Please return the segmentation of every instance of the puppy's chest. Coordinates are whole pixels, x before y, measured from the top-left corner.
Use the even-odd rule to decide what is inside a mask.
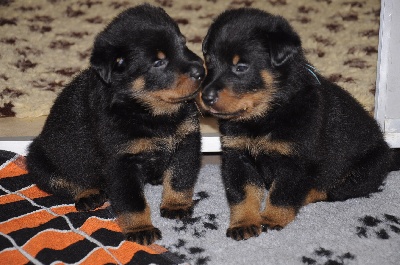
[[[197,133],[199,130],[199,122],[195,119],[190,117],[175,125],[168,125],[160,126],[152,130],[144,136],[135,137],[126,143],[123,148],[123,152],[132,154],[149,153],[160,151],[165,152],[174,152],[178,146],[180,142],[184,140],[187,136],[193,133]]]
[[[230,135],[228,136],[221,136],[221,142],[223,149],[232,149],[238,151],[242,151],[248,153],[254,157],[263,154],[276,154],[288,156],[294,153],[294,144],[288,141],[274,138],[271,133],[266,135],[258,136],[253,136],[253,137],[237,135],[237,136]]]

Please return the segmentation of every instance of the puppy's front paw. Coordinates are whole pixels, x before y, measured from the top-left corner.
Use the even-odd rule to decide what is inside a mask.
[[[264,232],[268,229],[280,230],[283,228],[295,219],[296,215],[296,209],[293,207],[286,206],[288,207],[268,205],[265,211],[261,214],[262,220],[262,227]]]
[[[152,244],[155,240],[161,239],[161,233],[159,229],[153,226],[150,216],[150,209],[146,203],[145,209],[143,211],[135,212],[129,212],[129,211],[118,214],[116,221],[121,228],[124,235],[127,240],[135,242],[144,245],[148,245]]]
[[[261,225],[262,229],[263,232],[267,232],[269,230],[275,230],[279,231],[283,229],[283,227],[281,225],[273,224],[266,222]]]
[[[161,208],[160,211],[162,217],[170,219],[182,219],[187,218],[192,216],[193,212],[193,206],[189,206],[191,207],[175,208],[177,207],[171,208]]]
[[[87,190],[79,194],[75,199],[75,206],[78,211],[88,211],[93,210],[101,206],[106,202],[107,198],[107,197],[104,191],[95,189],[91,189],[93,190]]]
[[[261,232],[261,227],[258,225],[249,225],[247,226],[243,226],[228,228],[227,231],[226,236],[231,238],[235,240],[246,240],[252,237],[258,237]]]
[[[152,227],[147,227],[146,229],[129,232],[128,231],[125,235],[126,240],[130,241],[135,242],[142,245],[149,245],[158,240],[162,238],[161,232],[158,228]]]

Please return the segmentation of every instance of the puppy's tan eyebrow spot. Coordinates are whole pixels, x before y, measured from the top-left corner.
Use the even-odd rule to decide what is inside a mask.
[[[161,60],[166,58],[166,54],[164,52],[160,51],[158,51],[157,54],[157,58]]]
[[[234,54],[233,59],[232,61],[233,65],[237,65],[240,60],[240,56],[239,55],[235,55]]]

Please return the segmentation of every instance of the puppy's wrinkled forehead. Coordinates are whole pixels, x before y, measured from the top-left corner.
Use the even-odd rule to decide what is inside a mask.
[[[170,16],[161,8],[156,7],[144,4],[135,8],[129,9],[119,14],[109,25],[109,27],[113,27],[116,24],[123,27],[127,29],[131,28],[138,29],[145,29],[157,27],[161,26],[172,27],[178,31],[179,31],[178,26]]]
[[[128,9],[120,14],[107,26],[103,32],[104,36],[117,42],[119,41],[123,42],[130,41],[138,42],[138,40],[143,39],[143,34],[146,34],[146,39],[153,31],[155,36],[159,32],[165,32],[163,35],[182,36],[182,35],[176,22],[161,8],[156,7],[145,4],[134,8]],[[118,43],[113,43],[111,44],[115,45]]]
[[[211,26],[205,39],[203,42],[203,53],[206,54],[212,50],[224,46],[236,49],[241,49],[243,45],[254,44],[254,42],[258,41],[263,34],[282,30],[281,24],[282,22],[278,17],[260,10],[254,9],[243,8],[239,9],[226,11],[219,16],[217,18]]]

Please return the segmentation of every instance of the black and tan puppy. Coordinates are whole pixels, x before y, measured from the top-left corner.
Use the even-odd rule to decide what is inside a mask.
[[[304,57],[299,37],[285,19],[256,9],[239,9],[224,12],[214,21],[203,43],[203,51],[206,62],[207,74],[202,86],[201,98],[205,107],[219,119],[222,149],[222,175],[231,212],[227,236],[239,240],[259,235],[264,228],[283,228],[293,220],[301,207],[316,201],[333,201],[368,195],[379,190],[388,172],[390,163],[390,151],[375,120],[346,92],[317,73]],[[265,188],[269,189],[265,210],[260,209]]]
[[[108,197],[117,216],[117,221],[127,239],[144,244],[150,244],[161,237],[160,231],[153,226],[150,217],[150,210],[144,195],[143,187],[146,182],[163,183],[164,188],[161,205],[161,216],[168,218],[182,218],[191,214],[193,205],[192,198],[193,190],[200,167],[200,136],[197,110],[193,99],[197,93],[204,71],[202,60],[186,47],[184,38],[177,25],[162,9],[145,5],[126,10],[118,16],[96,37],[90,61],[90,67],[82,72],[64,89],[55,102],[41,134],[31,144],[27,158],[28,169],[40,188],[51,193],[73,197],[77,210],[91,210],[102,205]]]

